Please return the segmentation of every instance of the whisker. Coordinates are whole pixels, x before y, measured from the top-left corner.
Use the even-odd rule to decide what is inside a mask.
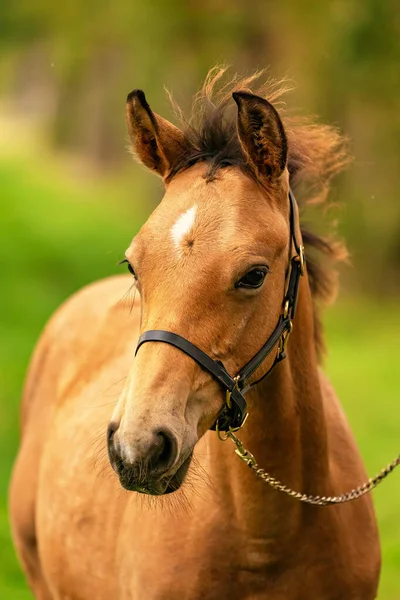
[[[136,282],[134,281],[129,288],[123,295],[119,301],[115,305],[118,309],[122,309],[126,308],[126,303],[128,299],[128,301],[133,289],[135,290],[133,299],[133,303],[131,305],[130,309],[130,313],[132,312],[137,286]]]
[[[107,388],[106,389],[104,393],[106,394],[111,388],[118,384],[127,379],[127,376],[125,376],[123,377],[112,384]]]
[[[107,406],[114,404],[116,404],[118,400],[114,400],[106,403],[95,405],[91,405],[83,406],[83,408],[88,409],[95,408],[99,408]],[[114,395],[118,395],[119,397],[119,393]],[[110,396],[104,396],[107,397],[112,397]]]

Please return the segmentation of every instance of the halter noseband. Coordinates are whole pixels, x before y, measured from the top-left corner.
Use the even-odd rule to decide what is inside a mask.
[[[231,377],[222,363],[211,358],[199,348],[186,339],[177,334],[163,330],[150,330],[143,333],[139,340],[135,353],[136,355],[141,345],[147,342],[161,342],[169,344],[179,349],[194,360],[214,377],[226,391],[226,402],[219,416],[211,428],[220,431],[234,431],[239,429],[245,422],[247,415],[247,405],[244,394],[270,374],[273,368],[286,357],[285,349],[288,338],[292,330],[298,295],[300,278],[304,273],[305,260],[304,247],[298,243],[296,236],[296,203],[293,193],[289,189],[290,219],[290,244],[293,244],[296,254],[290,259],[287,288],[283,303],[283,309],[275,329],[262,347],[244,366],[235,376]],[[278,343],[277,354],[272,365],[262,377],[252,383],[248,383],[249,379],[272,351]]]

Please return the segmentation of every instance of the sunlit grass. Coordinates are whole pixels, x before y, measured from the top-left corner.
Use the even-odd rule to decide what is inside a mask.
[[[0,598],[7,600],[26,600],[32,597],[27,590],[10,541],[6,504],[6,498],[11,465],[17,448],[19,395],[29,356],[39,333],[50,314],[69,295],[84,284],[117,271],[116,264],[142,221],[146,209],[134,200],[143,192],[137,185],[131,191],[119,181],[76,185],[56,177],[53,169],[50,177],[45,164],[0,159],[1,214],[0,229],[2,292],[0,296],[0,355],[1,365],[0,408]],[[358,299],[341,303],[326,314],[329,353],[326,367],[348,414],[370,474],[374,474],[399,451],[399,427],[398,410],[400,383],[400,360],[398,352],[398,341],[400,337],[400,313],[395,304]],[[400,522],[399,518],[400,473],[395,473],[374,494],[381,533],[383,550],[383,571],[379,600],[394,600],[400,597]]]

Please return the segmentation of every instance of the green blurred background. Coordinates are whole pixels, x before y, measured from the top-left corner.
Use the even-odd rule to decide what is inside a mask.
[[[353,263],[342,272],[342,290],[339,302],[325,314],[329,354],[325,365],[342,399],[371,475],[399,451],[400,331],[400,7],[397,0],[272,1],[218,0],[155,0],[147,2],[72,0],[62,5],[46,0],[2,0],[0,8],[0,251],[2,286],[0,297],[0,599],[8,600],[30,599],[11,544],[7,515],[7,487],[18,440],[18,405],[25,371],[34,343],[50,314],[64,299],[87,282],[117,272],[116,264],[138,228],[162,195],[160,182],[133,164],[126,150],[124,107],[126,94],[133,88],[143,87],[154,110],[171,118],[163,87],[170,89],[185,108],[210,67],[218,62],[231,63],[234,70],[244,73],[270,65],[271,76],[289,75],[298,85],[287,102],[340,127],[350,138],[355,163],[337,182],[332,195],[336,205],[327,217],[338,221],[338,232],[347,239]],[[383,569],[379,599],[400,600],[400,473],[395,474],[374,494],[383,545]]]

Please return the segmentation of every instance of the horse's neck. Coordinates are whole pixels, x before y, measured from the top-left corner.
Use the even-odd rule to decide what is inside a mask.
[[[283,483],[298,491],[314,494],[329,492],[327,438],[326,429],[313,335],[313,314],[308,286],[301,291],[293,332],[288,347],[288,356],[248,397],[250,415],[245,427],[237,434],[245,446],[255,457],[259,465]],[[272,489],[241,462],[233,451],[232,443],[228,440],[224,446],[222,463],[215,465],[219,488],[222,483],[226,497],[232,497],[233,509],[240,525],[245,527],[250,535],[262,539],[284,539],[294,535],[301,521],[301,503]]]

